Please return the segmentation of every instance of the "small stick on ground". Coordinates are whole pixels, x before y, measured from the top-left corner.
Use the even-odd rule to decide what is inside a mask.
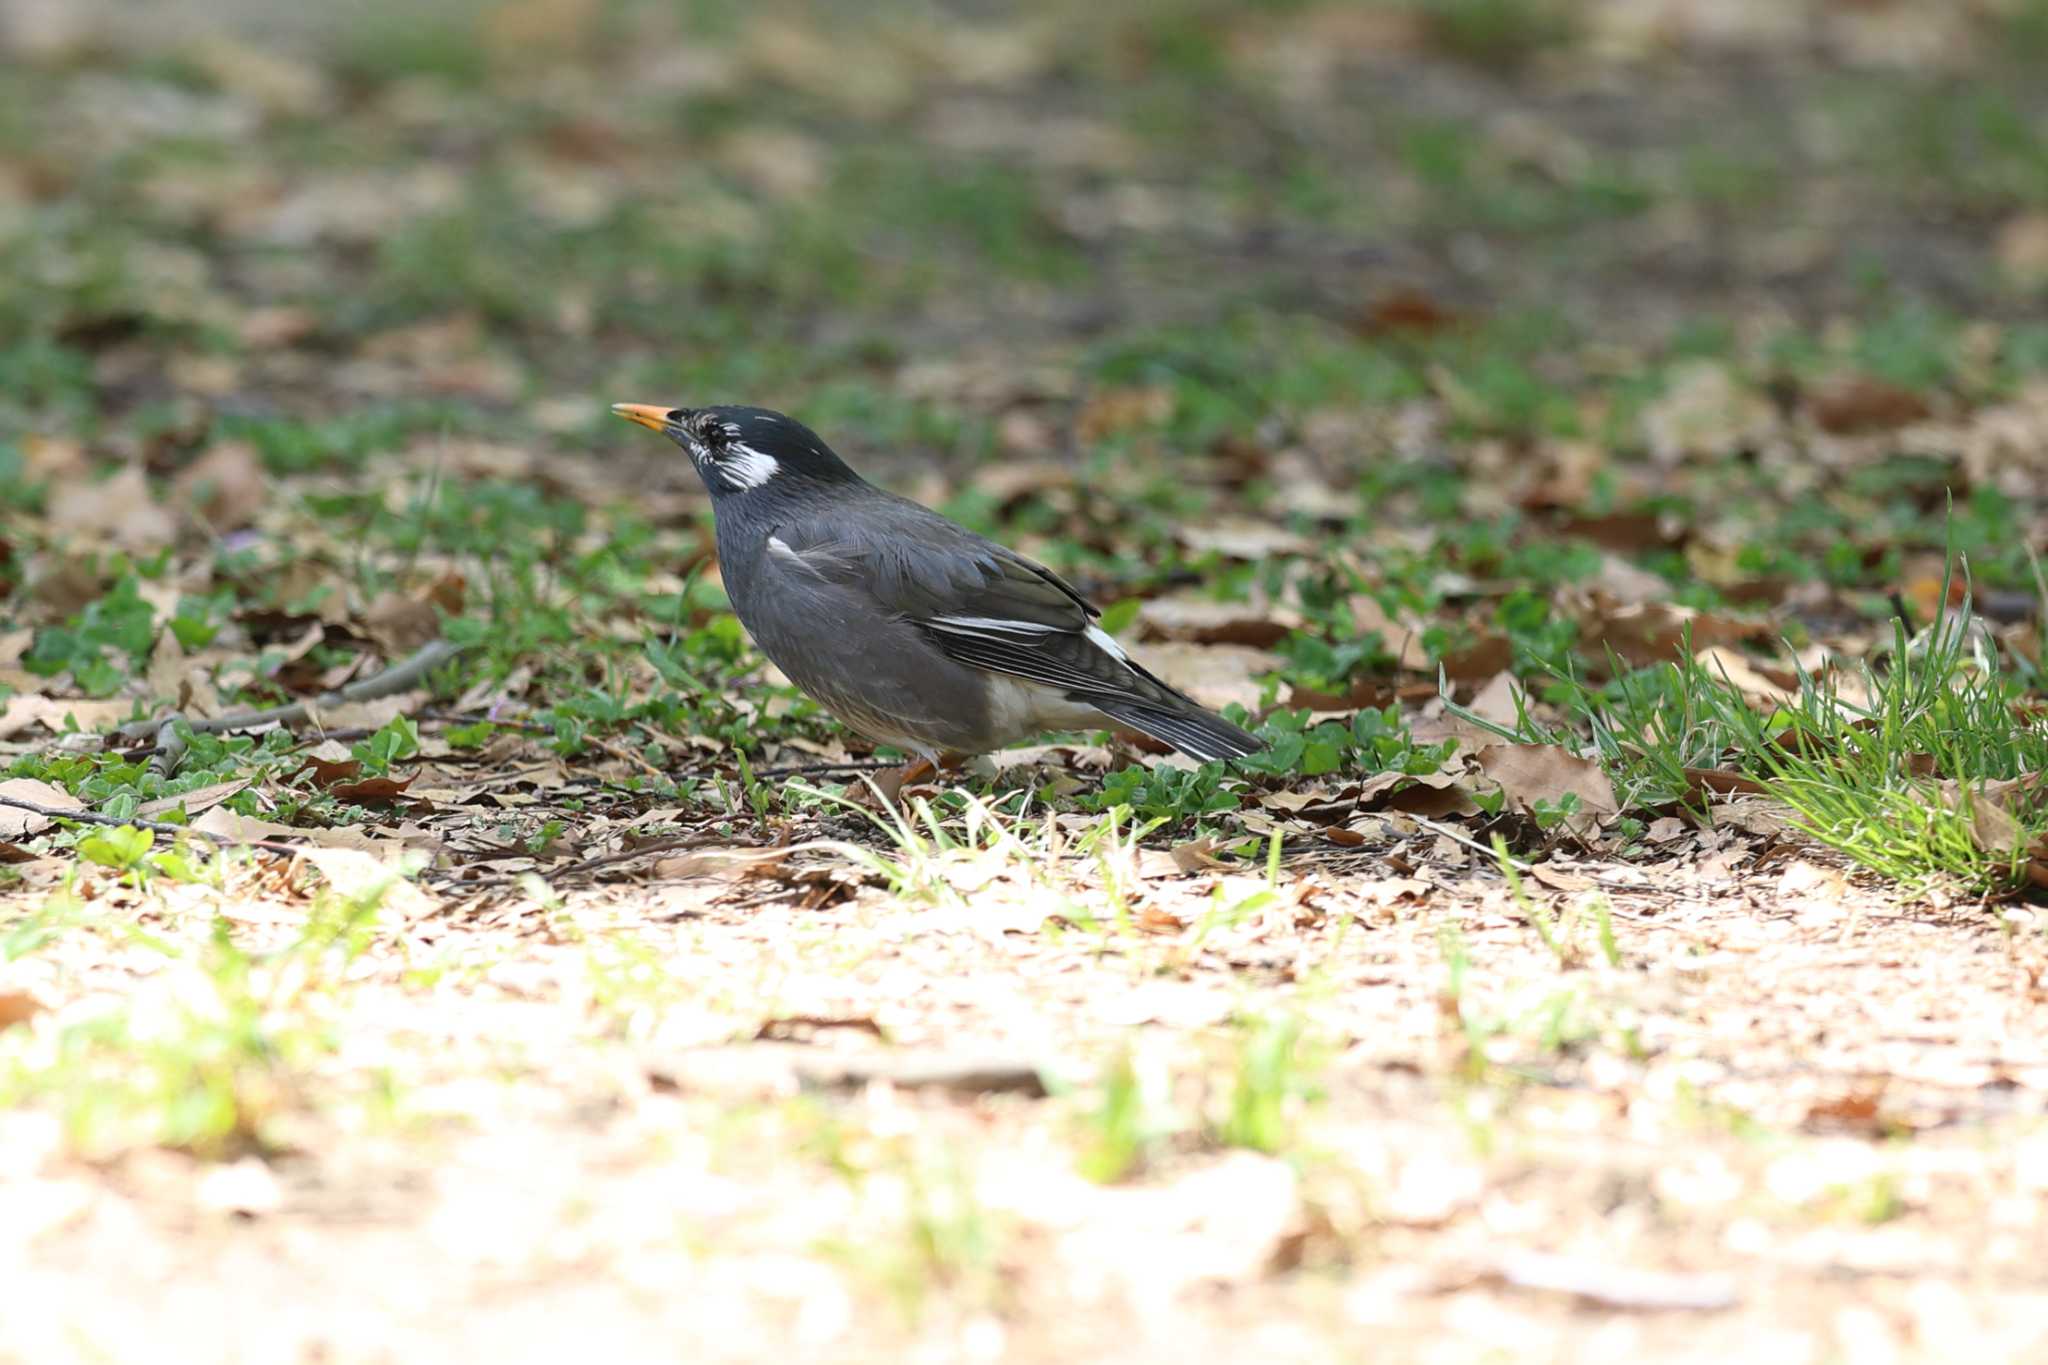
[[[469,646],[438,639],[428,643],[404,661],[381,672],[316,697],[285,705],[194,721],[175,711],[164,718],[132,723],[114,732],[125,739],[151,741],[153,748],[150,768],[167,776],[175,771],[188,746],[178,730],[179,721],[192,734],[215,734],[276,724],[283,725],[308,720],[316,710],[381,698],[409,690],[439,666],[460,656]]]
[[[868,759],[785,766],[755,770],[754,777],[763,779],[796,776],[804,776],[835,772],[852,772],[881,771],[901,767],[895,760],[879,759]]]
[[[0,804],[54,820],[65,820],[110,827],[126,826],[174,836],[189,835],[209,840],[221,846],[250,847],[297,855],[304,851],[305,845],[261,838],[233,838],[186,826],[134,817],[122,818],[88,810],[52,807],[1,794]]]

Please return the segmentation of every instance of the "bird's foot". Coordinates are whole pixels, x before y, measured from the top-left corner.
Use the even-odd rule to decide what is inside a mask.
[[[940,754],[935,759],[928,757],[916,758],[899,769],[887,770],[870,779],[873,787],[890,806],[901,807],[901,793],[906,787],[949,772],[957,772],[967,756],[949,752]]]

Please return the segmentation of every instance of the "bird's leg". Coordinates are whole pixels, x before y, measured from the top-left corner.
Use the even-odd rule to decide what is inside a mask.
[[[890,805],[900,805],[900,793],[906,786],[937,776],[943,772],[956,772],[965,761],[966,755],[948,751],[917,757],[899,769],[886,771],[871,780]]]

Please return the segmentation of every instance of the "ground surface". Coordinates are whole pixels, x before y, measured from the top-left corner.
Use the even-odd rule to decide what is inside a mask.
[[[2048,881],[2036,571],[2048,530],[2048,11],[2033,3],[1188,4],[818,7],[543,0],[301,14],[9,1],[0,22],[0,799],[0,1360],[396,1360],[479,1358],[975,1360],[2022,1360],[2048,1352],[2048,945],[2029,886]],[[994,757],[880,812],[852,767],[873,756],[761,665],[724,609],[704,498],[675,451],[604,413],[610,401],[757,401],[801,414],[866,473],[1046,559],[1087,590],[1132,649],[1214,706],[1241,705],[1273,751],[1226,773],[1097,734]],[[160,742],[124,722],[222,716],[360,685],[426,646],[453,657],[386,695],[324,699],[282,728]]]

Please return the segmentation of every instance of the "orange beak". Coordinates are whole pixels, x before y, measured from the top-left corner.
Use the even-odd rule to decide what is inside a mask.
[[[667,414],[673,409],[655,405],[628,403],[612,404],[611,411],[616,415],[655,431],[663,431],[668,427]]]

